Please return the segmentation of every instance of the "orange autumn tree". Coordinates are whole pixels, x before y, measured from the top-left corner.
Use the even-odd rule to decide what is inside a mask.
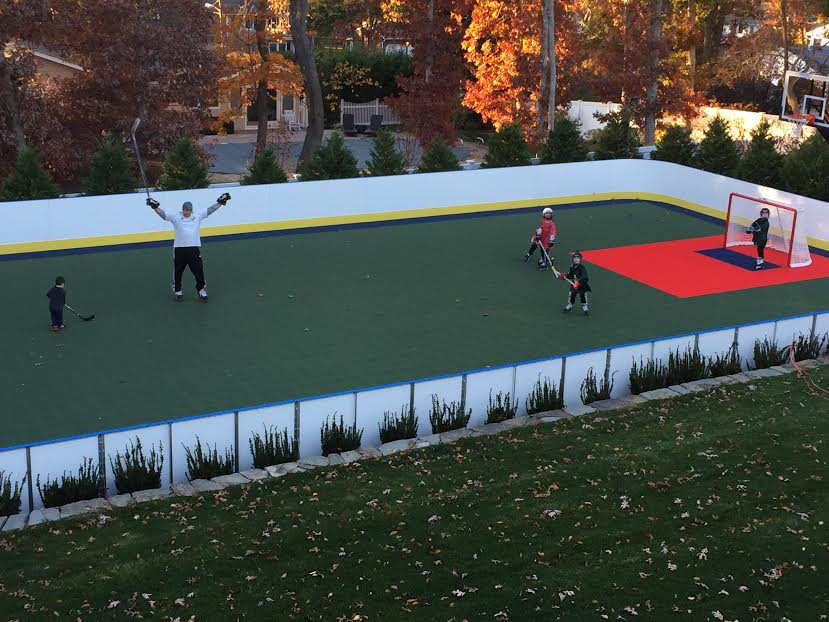
[[[542,93],[542,78],[545,16],[543,0],[516,2],[509,0],[475,0],[462,45],[474,79],[467,81],[463,103],[498,128],[517,121],[530,139],[541,139],[544,132],[544,120],[547,116],[548,95]],[[578,67],[581,57],[577,20],[577,0],[559,0],[554,3],[555,99],[558,105],[566,104],[578,82]]]
[[[303,93],[303,78],[297,64],[280,53],[271,51],[270,43],[283,41],[288,30],[288,0],[245,0],[230,14],[222,14],[214,28],[218,47],[224,60],[222,75],[219,81],[220,90],[224,100],[230,105],[222,111],[219,120],[222,124],[236,116],[244,115],[247,108],[252,106],[256,108],[257,128],[256,153],[259,153],[267,144],[268,104],[272,100],[268,92],[274,90],[297,95]]]

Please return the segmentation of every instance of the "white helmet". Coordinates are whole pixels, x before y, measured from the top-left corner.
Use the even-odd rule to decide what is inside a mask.
[[[549,214],[550,218],[551,217],[553,216],[553,212],[552,208],[548,207],[545,207],[542,212],[545,217]]]

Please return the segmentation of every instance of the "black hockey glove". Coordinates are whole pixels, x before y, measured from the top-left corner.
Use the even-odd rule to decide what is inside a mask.
[[[217,199],[217,203],[221,204],[223,206],[231,199],[231,195],[228,193],[224,193]]]
[[[160,207],[160,203],[156,200],[148,197],[146,200],[146,204],[154,210],[158,209]]]

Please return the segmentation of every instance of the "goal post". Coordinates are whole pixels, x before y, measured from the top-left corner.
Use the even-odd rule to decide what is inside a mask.
[[[745,231],[760,215],[761,209],[766,208],[770,211],[767,248],[773,249],[786,254],[786,267],[801,267],[811,265],[811,260],[808,243],[805,232],[802,208],[795,208],[759,198],[732,192],[729,197],[723,244],[724,248],[753,244],[752,236]]]

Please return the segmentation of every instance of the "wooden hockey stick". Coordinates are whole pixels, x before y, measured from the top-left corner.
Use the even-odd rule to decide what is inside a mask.
[[[558,272],[555,267],[553,261],[549,256],[547,252],[544,247],[539,244],[539,246],[547,262],[554,274],[555,278],[560,279],[562,278],[562,274]],[[574,282],[564,276],[563,280],[567,281],[571,286],[574,286]]]

